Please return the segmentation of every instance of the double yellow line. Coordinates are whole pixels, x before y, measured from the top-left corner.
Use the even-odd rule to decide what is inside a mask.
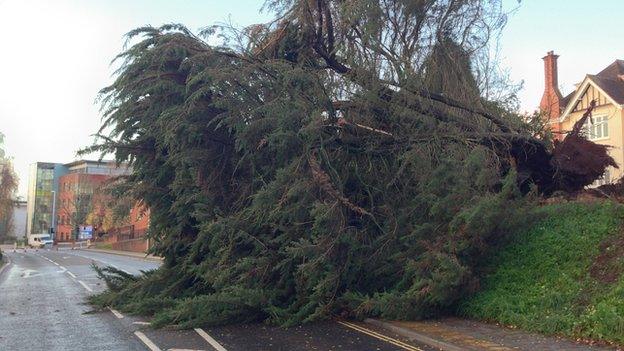
[[[405,350],[414,351],[423,351],[423,350],[414,346],[405,343],[401,341],[384,335],[376,332],[346,321],[336,321],[340,324],[347,327],[380,340],[387,342],[401,348]]]

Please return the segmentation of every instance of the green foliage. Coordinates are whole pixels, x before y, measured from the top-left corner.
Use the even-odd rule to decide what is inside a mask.
[[[609,202],[601,202],[592,204],[572,203],[545,206],[536,210],[532,216],[537,219],[531,229],[515,237],[510,245],[497,254],[488,262],[481,291],[461,303],[460,312],[467,316],[519,327],[531,331],[624,343],[624,262],[622,255],[624,206]]]
[[[94,269],[97,275],[101,277],[105,282],[108,288],[113,291],[120,291],[129,282],[133,282],[137,280],[134,276],[111,266],[109,266],[102,268],[99,267],[93,263],[91,268]]]
[[[426,79],[425,55],[452,47],[444,64],[457,64],[452,75],[470,75],[470,56],[489,35],[471,26],[484,25],[484,2],[461,1],[443,17],[436,6],[406,6],[406,12],[395,12],[397,28],[390,28],[365,6],[352,8],[344,2],[321,2],[326,10],[307,9],[308,1],[275,1],[274,6],[293,7],[284,22],[257,31],[241,49],[212,47],[180,25],[140,28],[128,34],[136,43],[118,57],[123,62],[115,82],[101,92],[105,116],[100,143],[91,149],[115,154],[118,162],[130,161],[135,172],[122,185],[122,193],[142,201],[149,207],[153,253],[164,256],[164,266],[135,280],[113,271],[100,271],[110,290],[91,299],[93,303],[135,313],[153,313],[155,325],[171,324],[183,327],[259,320],[287,325],[342,315],[405,318],[427,316],[451,308],[466,291],[473,291],[478,284],[474,271],[485,256],[523,223],[507,218],[519,218],[532,203],[517,190],[518,177],[509,160],[509,145],[502,135],[512,135],[514,141],[531,138],[526,125],[514,114],[482,100],[472,78],[465,76],[461,86],[471,85],[473,91],[458,102],[448,101],[444,93],[458,91],[452,79]],[[375,41],[378,34],[401,28],[411,31],[409,44],[390,43],[404,61],[390,64]],[[370,46],[348,45],[337,39],[353,38],[352,26],[360,26]],[[319,32],[307,14],[313,10],[321,26],[335,25]],[[350,17],[354,10],[367,17],[368,24]],[[428,26],[413,26],[413,21],[426,19]],[[459,20],[465,15],[477,16],[475,21]],[[442,46],[429,38],[445,38]],[[393,9],[378,8],[388,17]],[[408,44],[423,50],[411,53]],[[462,34],[473,32],[464,43]]]

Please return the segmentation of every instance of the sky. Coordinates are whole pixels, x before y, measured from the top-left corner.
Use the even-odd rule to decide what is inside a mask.
[[[271,16],[260,11],[264,0],[169,0],[0,0],[0,132],[5,133],[5,149],[13,161],[20,180],[18,195],[26,198],[29,164],[37,161],[66,163],[77,159],[76,150],[91,144],[102,119],[96,99],[98,91],[112,81],[111,61],[123,48],[125,32],[147,24],[156,26],[166,23],[182,23],[194,31],[218,22],[229,22],[242,26],[265,21]],[[621,24],[622,0],[524,0],[511,15],[499,42],[501,65],[515,82],[525,82],[520,97],[522,111],[533,111],[537,106],[543,90],[543,57],[550,49],[559,55],[559,82],[562,93],[567,94],[587,74],[596,73],[616,59],[624,59],[624,46],[620,44],[624,28]],[[507,9],[518,6],[517,0],[503,0]]]

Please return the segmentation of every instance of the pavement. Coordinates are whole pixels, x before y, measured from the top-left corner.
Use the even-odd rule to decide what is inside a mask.
[[[187,330],[153,329],[149,327],[149,320],[142,317],[126,315],[115,310],[95,311],[85,303],[85,298],[90,294],[103,291],[105,287],[90,266],[94,263],[100,266],[109,265],[133,274],[156,268],[162,263],[153,260],[90,250],[48,250],[20,249],[15,252],[6,246],[3,253],[9,262],[0,274],[0,349],[13,351],[50,350],[68,351],[73,350],[148,350],[152,351],[169,350],[263,351],[324,350],[430,351],[439,350],[377,326],[345,321],[329,321],[290,328],[283,328],[257,324],[238,325]]]
[[[489,351],[532,351],[536,350],[563,351],[575,351],[588,350],[592,351],[617,350],[619,348],[578,343],[568,339],[530,333],[515,329],[506,328],[496,325],[456,318],[446,318],[430,321],[384,321],[367,318],[366,323],[380,327],[412,340],[446,351],[480,350]]]

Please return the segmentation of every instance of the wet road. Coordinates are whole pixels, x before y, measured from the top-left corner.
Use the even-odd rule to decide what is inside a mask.
[[[0,274],[0,350],[163,350],[216,350],[220,351],[285,350],[375,350],[384,351],[407,350],[433,350],[370,326],[358,323],[330,321],[286,329],[257,324],[181,331],[149,328],[147,319],[122,314],[117,311],[93,312],[85,302],[86,295],[104,290],[104,283],[99,280],[90,266],[93,262],[100,266],[110,265],[133,274],[158,267],[159,262],[85,250],[32,250],[13,252],[4,252],[11,262]]]
[[[115,322],[115,316],[104,313],[96,314],[85,314],[91,308],[83,303],[87,292],[103,288],[89,265],[89,260],[65,254],[28,250],[28,252],[4,253],[12,262],[0,276],[0,350],[145,350],[140,342],[123,330],[123,326]],[[53,258],[57,264],[50,262],[48,256]]]

